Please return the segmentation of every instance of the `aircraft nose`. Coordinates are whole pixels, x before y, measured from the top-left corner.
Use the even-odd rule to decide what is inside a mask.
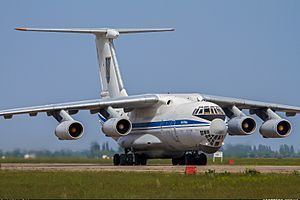
[[[225,122],[221,119],[218,118],[214,119],[211,123],[210,128],[210,132],[211,134],[220,135],[225,135],[227,132],[227,128]]]

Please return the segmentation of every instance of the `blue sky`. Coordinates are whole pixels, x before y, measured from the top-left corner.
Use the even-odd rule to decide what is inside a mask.
[[[100,88],[94,38],[88,35],[59,34],[20,32],[14,31],[14,27],[55,27],[59,28],[80,27],[131,27],[135,28],[170,27],[176,28],[176,32],[133,35],[121,37],[115,42],[119,63],[128,94],[179,92],[195,92],[288,104],[300,106],[299,80],[300,52],[300,1],[98,1],[30,1],[2,0],[0,4],[0,89],[1,93],[0,109],[99,98]],[[43,114],[36,117],[18,116],[11,120],[0,120],[0,150],[10,150],[15,148],[34,149],[56,149],[69,148],[75,150],[88,148],[92,141],[104,142],[109,141],[113,144],[112,140],[103,135],[96,115],[91,115],[87,112],[81,112],[75,117],[86,125],[86,135],[79,141],[60,141],[53,135],[57,122]],[[266,144],[276,148],[282,143],[292,144],[300,151],[300,117],[289,118],[294,125],[292,135],[285,139],[263,139],[258,133],[245,137],[227,137],[225,143]]]

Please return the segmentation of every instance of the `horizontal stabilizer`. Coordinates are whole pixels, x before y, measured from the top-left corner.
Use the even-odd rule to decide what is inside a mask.
[[[94,34],[98,36],[106,36],[115,35],[116,38],[119,34],[142,33],[153,32],[162,32],[169,31],[173,31],[176,29],[170,28],[152,28],[148,29],[128,28],[112,29],[108,28],[93,28],[89,29],[83,28],[78,28],[62,29],[42,28],[17,28],[14,30],[23,31],[27,31],[46,32],[52,32],[71,33],[83,33]]]

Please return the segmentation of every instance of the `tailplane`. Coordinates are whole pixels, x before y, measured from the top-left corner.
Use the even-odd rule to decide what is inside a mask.
[[[125,88],[124,87],[116,56],[115,48],[113,42],[120,34],[143,33],[151,32],[155,32],[174,31],[174,29],[170,28],[148,29],[111,29],[107,28],[87,29],[76,28],[74,29],[52,29],[30,28],[16,28],[16,30],[23,31],[51,32],[72,33],[95,34],[96,38],[97,55],[99,66],[101,85],[102,90],[101,95],[102,98],[112,98],[117,97],[128,96]]]

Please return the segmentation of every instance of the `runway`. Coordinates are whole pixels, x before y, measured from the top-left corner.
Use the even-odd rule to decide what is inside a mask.
[[[117,166],[98,164],[78,164],[46,163],[1,163],[1,170],[19,170],[32,171],[36,170],[41,171],[100,171],[123,172],[163,172],[170,173],[174,172],[179,173],[185,173],[185,166],[158,165],[140,166]],[[209,170],[213,170],[217,173],[222,173],[226,172],[231,173],[243,173],[247,169],[254,169],[262,173],[292,173],[296,171],[300,173],[300,166],[254,166],[226,165],[209,165],[205,166],[197,166],[197,173],[204,173]]]

